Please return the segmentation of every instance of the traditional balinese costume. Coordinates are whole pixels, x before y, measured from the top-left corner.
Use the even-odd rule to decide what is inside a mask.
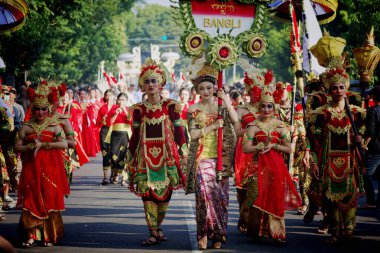
[[[83,147],[88,157],[96,157],[96,155],[99,149],[99,145],[97,141],[95,136],[96,134],[95,127],[96,129],[95,121],[96,123],[96,109],[94,104],[88,101],[83,101],[79,103],[82,110],[83,115],[82,122],[82,129],[81,136]]]
[[[237,198],[239,205],[239,212],[240,212],[238,224],[238,228],[241,233],[246,231],[247,216],[248,214],[248,208],[246,204],[247,197],[246,180],[247,178],[246,171],[247,164],[251,162],[253,155],[249,153],[243,153],[243,143],[242,145],[243,135],[237,139],[234,161],[234,170],[235,182],[237,193]],[[246,70],[244,78],[245,89],[251,98],[250,102],[238,107],[238,110],[242,110],[243,112],[240,122],[241,130],[245,130],[248,124],[253,122],[256,118],[258,114],[258,110],[255,104],[260,96],[261,91],[260,87],[264,86],[264,78],[260,70],[251,66],[247,61],[239,60],[239,63],[242,68]]]
[[[222,172],[217,172],[218,144],[218,138],[217,129],[199,138],[191,140],[188,164],[186,172],[187,179],[186,194],[195,192],[196,208],[197,238],[199,239],[206,237],[216,243],[225,242],[227,238],[228,208],[229,202],[229,179],[232,175],[233,161],[234,153],[236,142],[236,136],[227,110],[223,107],[222,114],[224,122],[223,133],[223,145]],[[189,132],[202,129],[215,123],[218,117],[217,109],[206,108],[199,103],[199,109],[191,113],[188,113]],[[216,84],[217,80],[217,71],[211,66],[206,63],[200,70],[193,74],[192,81],[195,86],[202,82],[207,81]],[[218,179],[220,173],[222,178]],[[214,106],[217,107],[216,101]]]
[[[320,191],[322,198],[322,204],[327,213],[327,219],[330,231],[332,235],[332,242],[342,237],[350,237],[353,233],[356,223],[356,219],[357,201],[359,194],[363,192],[362,171],[361,161],[354,144],[355,138],[347,109],[339,110],[335,108],[329,103],[318,108],[310,113],[310,135],[320,147],[312,145],[312,149],[316,155],[313,160],[318,166],[321,178]],[[338,54],[329,58],[328,67],[322,75],[322,83],[328,91],[333,84],[344,84],[348,91],[349,85],[349,78],[343,66],[343,58]],[[353,120],[359,134],[363,134],[365,130],[365,109],[353,105],[349,105],[349,109]],[[344,43],[342,43],[342,39],[330,37],[328,41],[339,42],[343,45],[338,48],[343,51]],[[321,53],[322,51],[320,40],[314,49]],[[329,48],[331,50],[337,50],[337,48]],[[329,46],[335,44],[330,42]]]
[[[185,182],[185,178],[180,165],[180,156],[187,157],[188,150],[183,127],[180,121],[180,105],[176,102],[170,99],[162,99],[158,102],[154,104],[146,102],[138,103],[133,106],[133,126],[132,135],[129,143],[129,147],[127,159],[127,168],[129,173],[130,189],[142,198],[147,222],[149,230],[158,230],[165,216],[173,190],[180,188]],[[162,87],[166,82],[166,78],[165,74],[154,61],[149,58],[143,65],[139,79],[139,85],[142,89],[145,80],[154,78]]]
[[[250,206],[247,225],[247,235],[255,239],[262,237],[268,237],[282,243],[286,238],[286,233],[284,217],[286,209],[298,208],[301,203],[300,197],[292,180],[284,161],[283,154],[276,149],[272,148],[268,152],[264,153],[255,152],[252,161],[247,167],[247,205]],[[254,136],[248,136],[246,132],[244,138],[243,145],[249,142],[256,147],[263,147],[270,143],[277,145],[282,143],[284,139],[287,139],[287,135],[279,135],[284,128],[287,128],[286,123],[275,119],[274,124],[269,127],[265,127],[261,121],[258,119],[248,125],[248,128],[254,126],[259,129]],[[270,88],[270,84],[266,84],[262,90],[260,102],[272,103],[274,107],[279,101],[274,99],[273,92]]]
[[[29,151],[23,153],[23,168],[21,174],[18,193],[17,205],[23,209],[19,224],[21,236],[24,240],[32,239],[35,241],[56,244],[64,235],[62,218],[61,213],[65,208],[64,201],[64,196],[70,192],[63,161],[62,150],[58,149],[52,149],[49,143],[53,143],[64,138],[64,133],[60,127],[60,122],[54,117],[47,116],[43,122],[38,125],[34,118],[24,124],[33,130],[27,134],[21,142],[23,146],[28,148]],[[52,103],[51,99],[55,95],[46,83],[41,83],[38,87],[34,94],[30,95],[32,107],[37,106],[51,109]],[[35,143],[35,138],[44,144],[38,151],[34,151]],[[57,127],[61,130],[59,133],[48,129],[52,127]],[[27,247],[34,246],[28,244]]]

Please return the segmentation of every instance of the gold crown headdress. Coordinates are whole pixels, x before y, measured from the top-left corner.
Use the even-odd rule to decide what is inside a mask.
[[[267,103],[271,103],[275,105],[276,108],[280,102],[282,94],[278,93],[276,89],[276,83],[274,78],[273,73],[270,69],[265,73],[264,78],[264,84],[262,88],[261,87],[261,91],[260,100],[259,98],[260,103],[266,102]]]
[[[202,55],[202,57],[195,59],[193,59],[192,64],[187,68],[186,72],[188,79],[190,79],[193,85],[197,88],[200,82],[207,81],[216,84],[218,80],[218,71],[214,66],[207,62],[205,58]]]
[[[64,96],[66,89],[66,85],[62,83],[58,84],[53,81],[42,80],[38,86],[35,90],[29,87],[28,92],[28,96],[31,102],[31,106],[44,107],[49,107],[50,110],[52,106],[58,102],[60,97]]]
[[[142,67],[141,70],[139,77],[138,83],[140,88],[143,88],[144,84],[144,80],[152,78],[156,79],[160,84],[162,88],[166,83],[166,75],[164,71],[165,70],[160,69],[160,67],[154,60],[149,57],[150,58],[147,58]]]
[[[324,29],[324,33],[322,37],[318,40],[317,44],[311,47],[310,50],[312,53],[317,59],[319,64],[324,67],[327,67],[332,59],[337,57],[340,58],[343,52],[344,48],[346,44],[346,40],[342,38],[338,37],[333,37],[328,33],[326,29]]]

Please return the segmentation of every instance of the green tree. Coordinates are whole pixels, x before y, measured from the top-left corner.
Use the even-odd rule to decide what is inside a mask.
[[[15,84],[15,74],[26,70],[30,71],[30,77],[35,80],[40,77],[48,77],[71,83],[86,83],[95,81],[98,63],[102,60],[115,62],[118,54],[127,47],[125,31],[127,19],[124,18],[130,10],[135,1],[129,0],[110,0],[106,1],[96,0],[71,0],[67,1],[51,0],[29,0],[28,4],[30,9],[26,24],[23,28],[16,32],[2,36],[0,40],[1,45],[0,54],[4,59],[7,66],[5,79],[8,84]]]

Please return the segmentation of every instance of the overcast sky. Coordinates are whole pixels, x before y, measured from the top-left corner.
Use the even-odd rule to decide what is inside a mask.
[[[171,4],[169,0],[143,0],[148,4],[158,4],[166,6],[170,6],[170,4]]]

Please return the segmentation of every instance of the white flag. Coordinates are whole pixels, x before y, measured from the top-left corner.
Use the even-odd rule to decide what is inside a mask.
[[[322,36],[322,32],[317,19],[314,9],[310,0],[304,0],[304,5],[306,20],[306,26],[304,23],[303,26],[303,69],[307,72],[315,71],[314,72],[317,76],[323,72],[324,72],[325,68],[319,65],[317,60],[310,52],[311,62],[311,70],[310,70],[308,53],[311,46],[315,45]],[[308,33],[308,39],[307,41],[305,27]]]

